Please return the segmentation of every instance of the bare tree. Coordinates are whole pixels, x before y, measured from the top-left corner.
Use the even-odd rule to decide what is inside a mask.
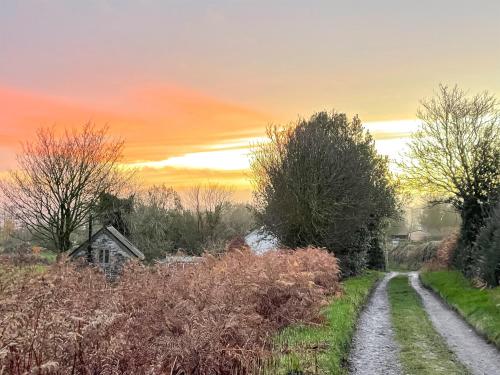
[[[435,97],[422,101],[416,116],[422,121],[422,128],[412,136],[406,160],[400,165],[406,173],[405,177],[412,186],[431,194],[444,196],[446,202],[452,203],[457,209],[462,209],[464,202],[471,198],[485,200],[500,184],[500,113],[497,99],[486,92],[469,97],[456,86],[452,88],[441,84]]]
[[[201,234],[204,242],[214,242],[216,239],[216,230],[222,219],[223,212],[228,206],[233,192],[232,188],[216,184],[209,183],[205,185],[197,185],[193,187],[188,191],[187,196],[190,208],[194,211],[197,221],[198,230]]]
[[[500,187],[500,115],[499,104],[494,96],[486,92],[470,96],[456,86],[452,87],[440,85],[435,97],[422,101],[417,114],[422,123],[420,130],[413,135],[405,160],[400,166],[404,172],[404,176],[410,187],[432,194],[445,197],[437,201],[451,203],[461,213],[462,221],[461,238],[462,247],[470,249],[484,221],[485,210]],[[465,268],[474,262],[473,253],[459,255]]]
[[[187,199],[189,208],[193,210],[194,214],[196,215],[197,227],[199,234],[203,233],[203,219],[201,197],[201,185],[198,184],[194,186],[187,191]]]
[[[129,223],[131,230],[131,237],[134,243],[139,246],[144,253],[148,261],[156,258],[160,258],[164,256],[166,252],[173,252],[179,248],[183,248],[189,251],[196,251],[194,248],[197,243],[196,231],[194,218],[188,217],[184,214],[179,195],[173,188],[162,185],[156,186],[156,185],[135,193],[134,208],[129,216]]]
[[[116,191],[127,178],[116,169],[123,151],[123,141],[107,138],[107,127],[98,128],[89,122],[80,131],[65,130],[62,136],[58,136],[53,129],[45,128],[37,130],[36,141],[23,143],[22,154],[17,156],[18,168],[10,172],[9,178],[1,182],[0,187],[8,202],[7,209],[16,219],[33,233],[53,243],[56,249],[61,252],[71,248],[70,235],[87,221],[90,212],[102,193]]]

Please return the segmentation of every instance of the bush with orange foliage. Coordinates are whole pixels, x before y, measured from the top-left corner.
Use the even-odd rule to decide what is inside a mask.
[[[271,338],[279,329],[296,322],[311,323],[321,321],[320,307],[340,292],[339,273],[336,259],[324,250],[309,248],[292,251],[277,251],[258,256],[247,250],[234,250],[218,258],[206,254],[202,263],[181,270],[162,265],[147,268],[139,264],[130,264],[118,282],[109,285],[101,273],[88,267],[79,268],[69,264],[54,265],[44,276],[35,277],[19,276],[15,281],[3,283],[0,293],[0,373],[17,374],[33,373],[41,374],[245,374],[269,353]]]
[[[459,237],[457,233],[452,233],[442,240],[439,245],[436,253],[435,257],[428,262],[424,265],[424,269],[430,271],[445,269],[451,268],[454,252],[457,247]]]
[[[225,250],[228,251],[238,249],[250,249],[250,248],[243,237],[241,236],[237,236],[233,238],[226,244],[226,246]]]

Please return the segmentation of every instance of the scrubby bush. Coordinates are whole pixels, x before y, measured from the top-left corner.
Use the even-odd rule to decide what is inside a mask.
[[[492,212],[485,225],[480,232],[475,247],[479,257],[478,268],[479,277],[489,285],[492,286],[498,286],[500,283],[500,202]]]
[[[453,233],[449,235],[439,243],[435,256],[427,262],[424,267],[427,271],[433,270],[435,271],[450,268],[452,265],[453,257],[458,245],[459,237],[459,233]]]
[[[5,248],[0,254],[0,265],[11,265],[17,267],[37,265],[47,265],[51,263],[48,259],[41,256],[39,252],[35,253],[32,246],[28,243],[20,242],[11,247]]]
[[[232,250],[220,258],[206,255],[200,264],[182,269],[161,265],[146,267],[133,263],[128,266],[120,280],[111,286],[97,270],[86,267],[81,269],[69,264],[57,264],[42,276],[32,278],[21,276],[2,282],[0,290],[0,368],[6,374],[69,374],[74,373],[99,374],[244,374],[269,353],[271,338],[280,328],[295,322],[309,323],[321,321],[320,308],[328,299],[340,292],[337,262],[333,256],[320,249],[309,248],[300,250],[271,252],[258,256],[247,250]]]
[[[388,253],[389,263],[393,266],[400,267],[411,270],[416,270],[421,268],[425,263],[430,261],[436,257],[439,244],[439,241],[430,241],[428,242],[418,242],[420,243],[405,242],[389,250]]]
[[[382,233],[377,234],[374,230],[371,236],[370,245],[368,253],[368,268],[376,270],[385,270],[387,265],[386,264],[386,259],[383,244],[382,238]]]

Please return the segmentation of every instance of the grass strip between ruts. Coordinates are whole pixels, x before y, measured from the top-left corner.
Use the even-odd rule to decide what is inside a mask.
[[[400,347],[400,358],[406,374],[427,375],[444,374],[448,375],[469,373],[447,346],[444,340],[435,330],[425,311],[420,298],[414,289],[409,284],[408,276],[397,276],[389,281],[388,290],[392,321],[397,341]]]

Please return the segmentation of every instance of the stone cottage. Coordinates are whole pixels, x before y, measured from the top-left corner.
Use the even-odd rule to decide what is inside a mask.
[[[94,264],[100,266],[107,275],[113,277],[119,273],[124,263],[130,259],[135,259],[144,260],[144,254],[138,249],[124,236],[113,226],[107,226],[102,228],[91,236],[90,240],[92,260]],[[88,253],[88,249],[89,239],[68,253],[69,257],[74,259],[79,258],[87,259]]]

